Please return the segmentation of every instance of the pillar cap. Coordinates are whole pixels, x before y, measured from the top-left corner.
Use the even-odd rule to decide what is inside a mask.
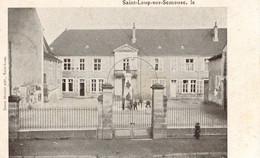
[[[97,98],[97,100],[102,102],[103,100],[103,95],[99,95]]]
[[[162,85],[158,83],[156,83],[152,85],[151,88],[154,89],[162,89],[166,88]]]
[[[11,102],[18,102],[22,99],[18,96],[16,96],[12,95],[8,97],[8,101]]]
[[[102,88],[105,89],[112,89],[115,88],[111,85],[113,84],[108,83],[106,83],[102,85]]]

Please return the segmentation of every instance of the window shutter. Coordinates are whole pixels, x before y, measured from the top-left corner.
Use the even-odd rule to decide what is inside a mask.
[[[204,80],[200,80],[201,90],[201,94],[204,94]]]
[[[86,68],[85,66],[87,72],[88,71],[93,71],[93,65],[92,67],[93,63],[93,62],[91,58],[86,58]]]
[[[86,93],[89,93],[90,91],[90,79],[86,79]]]
[[[74,81],[73,85],[74,83],[74,92],[78,92],[78,79],[75,78]]]
[[[178,71],[178,58],[177,57],[173,57],[171,60],[171,70],[174,72]]]
[[[163,58],[159,58],[159,71],[163,71],[164,69],[164,59]]]
[[[201,80],[197,80],[196,83],[196,90],[197,94],[201,94]]]
[[[184,57],[180,57],[179,59],[180,71],[185,71],[185,58]]]
[[[180,78],[178,81],[178,93],[182,93],[182,80]]]
[[[198,70],[203,71],[205,70],[205,67],[204,58],[202,57],[198,59],[200,59],[200,69]]]
[[[73,58],[71,58],[71,70],[75,70],[73,71],[77,70],[75,68],[75,63],[73,62],[75,62]]]
[[[199,61],[198,62],[199,58],[195,58],[193,59],[194,61],[193,65],[194,63],[194,71],[199,71],[199,65],[198,67]]]

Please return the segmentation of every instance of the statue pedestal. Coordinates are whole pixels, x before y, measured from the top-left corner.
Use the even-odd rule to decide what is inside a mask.
[[[125,76],[125,80],[124,91],[124,96],[127,100],[126,96],[129,94],[132,100],[132,74],[131,73],[127,73],[123,76]]]

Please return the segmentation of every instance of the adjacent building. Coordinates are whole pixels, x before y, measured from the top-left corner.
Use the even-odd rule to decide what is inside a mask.
[[[142,96],[151,96],[151,85],[155,83],[159,83],[165,86],[164,94],[173,99],[184,98],[203,98],[205,89],[203,84],[208,82],[209,78],[209,64],[208,59],[213,56],[219,54],[227,42],[227,29],[223,28],[217,28],[217,22],[213,28],[205,29],[181,29],[177,30],[167,29],[163,30],[151,29],[136,29],[134,24],[133,29],[84,30],[66,30],[59,35],[50,46],[55,56],[62,61],[62,89],[64,97],[79,97],[84,96],[91,97],[99,95],[102,91],[102,83],[108,82],[114,85],[114,95],[123,95],[126,82],[124,75],[127,69],[132,73],[132,94],[137,97]]]
[[[48,102],[53,103],[58,99],[62,98],[61,91],[61,60],[57,59],[53,54],[48,45],[43,35],[43,28],[35,8],[9,8],[8,11],[8,31],[9,61],[9,74],[10,96],[18,96],[22,99],[19,104],[20,106],[39,105],[43,105],[44,102]]]
[[[209,59],[209,82],[208,95],[206,99],[205,100],[210,102],[214,102],[215,103],[222,106],[225,110],[227,107],[227,47],[225,46],[222,53],[218,54],[214,56]]]
[[[43,73],[44,91],[44,102],[47,103],[53,104],[57,103],[57,100],[62,98],[61,83],[61,75],[62,77],[61,71],[62,61],[55,57],[50,49],[48,44],[44,37],[44,69]]]
[[[43,104],[43,63],[43,43],[44,45],[43,36],[43,29],[38,16],[36,10],[32,8],[9,8],[8,11],[8,34],[9,56],[9,78],[10,92],[10,96],[19,96],[21,99],[20,104],[21,106],[39,104]]]

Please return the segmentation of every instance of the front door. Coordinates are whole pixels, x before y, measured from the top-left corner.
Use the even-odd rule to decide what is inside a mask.
[[[85,85],[84,83],[80,83],[80,96],[85,96],[85,87],[84,89]]]
[[[177,88],[177,83],[176,82],[178,81],[174,80],[171,80],[170,87],[170,91],[171,93],[170,94],[171,98],[176,98]]]

